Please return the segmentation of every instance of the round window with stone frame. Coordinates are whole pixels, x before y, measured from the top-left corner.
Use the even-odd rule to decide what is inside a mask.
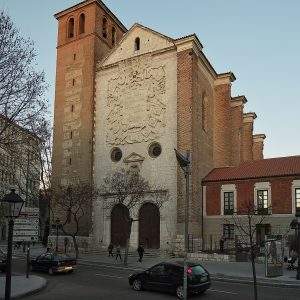
[[[116,147],[112,149],[111,152],[111,160],[114,162],[119,162],[121,160],[122,156],[122,152],[120,148]]]
[[[157,142],[152,143],[149,147],[148,152],[150,157],[155,158],[159,156],[160,156],[160,155],[162,151],[161,145]]]

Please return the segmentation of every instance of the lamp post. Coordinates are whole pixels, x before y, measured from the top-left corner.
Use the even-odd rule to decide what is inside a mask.
[[[11,192],[3,197],[1,201],[5,213],[5,217],[8,218],[8,230],[7,253],[7,268],[6,273],[5,296],[5,300],[10,300],[11,296],[11,281],[12,259],[12,247],[13,235],[14,219],[19,217],[22,208],[24,203],[23,199],[19,195],[15,193],[15,189],[11,189]]]
[[[297,250],[298,260],[297,270],[296,279],[299,280],[300,280],[300,211],[298,210],[297,209],[295,216],[295,220],[294,218],[290,225],[291,229],[295,229],[296,246]]]
[[[58,231],[60,223],[60,219],[58,217],[55,222],[56,224],[56,253],[58,253]]]
[[[177,160],[177,161],[184,172],[185,177],[186,181],[186,193],[185,214],[185,228],[184,232],[185,244],[184,268],[183,293],[183,299],[186,300],[187,298],[187,265],[188,243],[188,233],[189,211],[189,179],[191,172],[191,170],[190,151],[187,151],[186,156],[183,155],[175,149],[174,148]]]

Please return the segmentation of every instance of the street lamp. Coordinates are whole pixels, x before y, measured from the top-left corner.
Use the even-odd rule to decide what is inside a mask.
[[[58,231],[60,223],[60,219],[58,217],[55,222],[56,226],[56,253],[58,253]]]
[[[296,210],[295,219],[291,222],[290,227],[295,230],[296,245],[298,258],[298,262],[296,278],[298,280],[300,280],[300,211],[298,210]]]
[[[6,273],[5,296],[5,300],[10,300],[11,296],[11,280],[12,258],[12,247],[13,235],[14,219],[19,217],[22,208],[24,203],[23,199],[19,195],[15,193],[15,189],[11,189],[11,192],[3,197],[1,201],[2,206],[4,209],[5,217],[9,219],[8,224],[8,231],[7,254],[7,268]]]
[[[188,150],[186,156],[183,155],[175,149],[174,148],[177,160],[177,161],[184,172],[185,177],[186,181],[186,195],[185,216],[185,246],[184,267],[184,274],[183,291],[184,295],[183,299],[187,300],[187,265],[188,243],[188,233],[189,211],[189,177],[191,173],[191,168],[190,153]]]

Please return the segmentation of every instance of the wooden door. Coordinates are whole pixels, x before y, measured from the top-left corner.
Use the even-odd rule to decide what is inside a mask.
[[[150,203],[146,203],[140,208],[139,217],[139,243],[144,245],[145,248],[154,249],[158,249],[160,246],[160,215],[158,207],[154,204]]]
[[[113,209],[111,213],[111,243],[115,246],[120,245],[121,247],[125,247],[129,232],[129,211],[127,207],[121,204],[117,204]]]

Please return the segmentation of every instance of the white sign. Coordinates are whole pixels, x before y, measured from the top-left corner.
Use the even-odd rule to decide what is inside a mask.
[[[17,242],[22,241],[38,241],[39,231],[39,209],[37,208],[27,208],[25,207],[20,214],[19,218],[15,219],[15,223],[13,235],[13,241]]]

